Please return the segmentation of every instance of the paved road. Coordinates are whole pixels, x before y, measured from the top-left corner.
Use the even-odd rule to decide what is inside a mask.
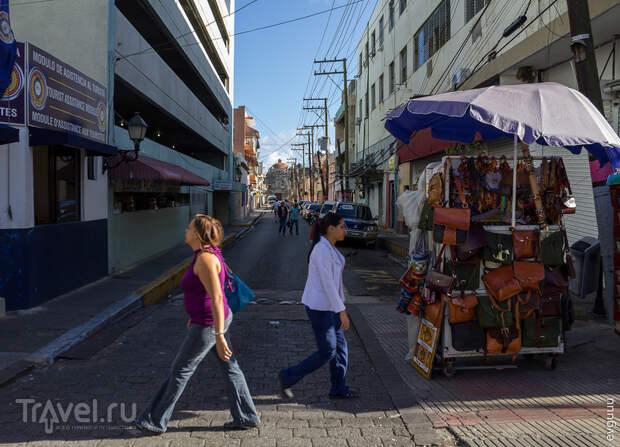
[[[62,359],[50,367],[37,370],[0,389],[0,443],[15,445],[65,446],[69,445],[106,446],[324,446],[396,446],[413,445],[412,436],[360,340],[356,330],[347,333],[350,350],[349,385],[362,391],[362,399],[346,402],[328,400],[327,395],[329,381],[327,367],[297,385],[295,401],[287,402],[279,398],[276,377],[278,369],[302,359],[314,349],[314,337],[301,304],[280,304],[284,300],[299,300],[306,276],[309,227],[302,221],[300,237],[278,236],[271,217],[266,217],[259,225],[225,254],[230,267],[257,290],[261,304],[251,306],[237,315],[231,329],[232,347],[244,370],[262,419],[260,428],[241,433],[224,431],[221,426],[229,417],[225,395],[225,384],[213,357],[205,360],[184,392],[173,415],[169,432],[159,437],[142,437],[127,427],[121,409],[130,417],[134,403],[138,411],[145,406],[164,378],[186,330],[181,297],[141,310],[87,342],[71,354],[76,359]],[[365,280],[347,272],[347,287],[361,292],[365,285],[374,285],[374,279],[367,275]],[[361,259],[360,248],[343,246],[349,259]],[[80,411],[85,420],[76,419],[75,406],[81,402]],[[95,399],[98,421],[92,423]],[[62,411],[67,412],[69,418],[63,419]]]

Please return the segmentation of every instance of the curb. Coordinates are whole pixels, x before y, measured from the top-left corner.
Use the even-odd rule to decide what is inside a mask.
[[[388,240],[378,237],[378,243],[379,247],[384,249],[393,255],[404,260],[406,259],[409,253],[407,248],[401,247],[393,243]]]
[[[451,447],[456,445],[455,440],[446,430],[435,429],[413,392],[405,382],[398,372],[387,354],[381,345],[378,338],[356,305],[348,305],[347,310],[353,326],[359,337],[363,347],[370,359],[382,383],[411,436],[412,440],[416,446],[432,446]]]
[[[109,323],[120,319],[141,308],[157,304],[167,297],[179,284],[182,277],[189,266],[192,258],[191,257],[171,268],[154,280],[136,290],[124,298],[112,304],[84,323],[71,329],[38,350],[0,370],[0,387],[38,366],[51,365],[62,354],[96,333]],[[232,245],[242,232],[229,234],[222,240],[221,247],[226,248]],[[262,215],[258,214],[251,224],[254,225]],[[251,227],[243,231],[248,232]]]

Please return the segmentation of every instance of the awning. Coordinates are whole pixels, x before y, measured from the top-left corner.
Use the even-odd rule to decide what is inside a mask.
[[[424,158],[434,154],[441,153],[447,149],[463,143],[434,138],[431,134],[431,128],[426,128],[415,132],[407,145],[399,141],[397,152],[399,159],[399,164],[405,163],[411,161]],[[477,133],[475,141],[480,141],[480,135]]]
[[[6,144],[15,142],[19,141],[19,130],[4,124],[0,124],[0,144]]]
[[[146,156],[140,154],[138,160],[125,162],[110,170],[110,179],[124,179],[155,180],[164,181],[186,185],[198,185],[209,186],[210,184],[207,180],[181,167]],[[116,156],[110,162],[111,167],[120,160],[120,156]]]
[[[30,146],[49,145],[66,145],[84,149],[93,155],[112,156],[117,155],[118,151],[116,147],[85,138],[75,134],[66,132],[34,127],[29,127],[30,136],[29,141]]]

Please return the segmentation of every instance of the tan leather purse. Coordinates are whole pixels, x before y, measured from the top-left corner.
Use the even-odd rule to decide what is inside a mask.
[[[529,291],[540,291],[540,284],[545,278],[545,274],[544,265],[539,262],[533,262],[515,261],[513,264],[514,276],[524,290]]]
[[[521,285],[515,277],[512,265],[504,265],[482,276],[482,280],[489,296],[500,302],[507,300],[521,292],[523,289]],[[544,278],[544,268],[543,270],[543,280]]]
[[[514,259],[519,259],[536,258],[536,246],[538,242],[538,234],[534,231],[518,231],[514,230],[512,234],[513,238],[513,247]]]
[[[449,319],[450,323],[461,323],[473,320],[475,316],[475,309],[478,304],[477,298],[475,294],[470,294],[460,297],[447,297],[449,305]]]

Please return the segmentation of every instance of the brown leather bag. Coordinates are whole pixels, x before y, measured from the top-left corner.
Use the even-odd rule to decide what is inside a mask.
[[[470,294],[460,297],[447,297],[449,305],[449,317],[450,323],[461,323],[473,320],[475,316],[475,309],[478,304],[477,298],[475,294]]]
[[[426,280],[425,287],[437,294],[448,295],[450,294],[457,278],[455,273],[448,275],[438,271],[443,255],[445,248],[445,244],[441,248],[436,260],[434,267],[428,274]]]
[[[471,208],[445,208],[437,207],[434,211],[434,238],[435,242],[447,245],[455,245],[465,243],[467,238],[467,232],[470,226]]]
[[[519,294],[516,299],[518,300],[519,304],[519,319],[523,320],[531,318],[534,314],[536,312],[540,310],[540,295],[536,292],[529,292],[526,294]]]
[[[479,255],[482,247],[487,246],[487,241],[486,232],[482,224],[472,224],[467,234],[466,242],[461,245],[451,246],[452,259],[454,264],[463,264],[478,263],[480,262]]]
[[[513,238],[513,251],[515,259],[524,259],[536,257],[536,246],[538,242],[538,234],[534,231],[518,231],[514,230],[512,234]]]
[[[521,286],[523,290],[530,291],[540,291],[541,283],[545,278],[545,274],[544,265],[539,262],[533,262],[515,261],[513,264],[514,276]]]
[[[424,314],[423,318],[428,321],[436,327],[438,327],[441,323],[443,318],[443,314],[444,304],[443,300],[438,300],[432,304],[427,304],[424,309]]]
[[[515,277],[512,266],[510,265],[504,265],[482,276],[482,280],[489,296],[500,302],[507,300],[521,292],[523,289]]]
[[[505,328],[487,329],[487,334],[486,353],[491,354],[517,354],[521,349],[521,332],[519,328],[515,326]]]

